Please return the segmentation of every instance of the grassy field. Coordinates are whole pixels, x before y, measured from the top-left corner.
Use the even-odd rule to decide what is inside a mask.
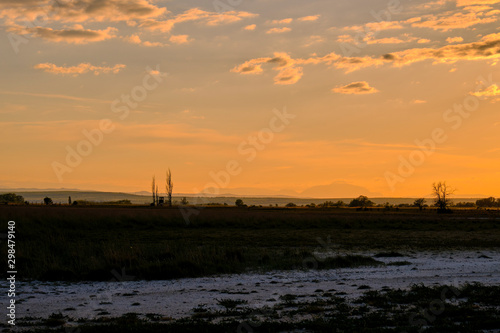
[[[377,262],[365,257],[348,256],[351,251],[370,250],[379,252],[402,250],[480,249],[500,247],[500,211],[460,210],[451,214],[439,215],[433,210],[420,211],[412,209],[395,211],[358,211],[351,209],[288,209],[216,207],[203,209],[186,224],[179,209],[172,208],[130,207],[0,206],[0,216],[6,230],[8,220],[16,220],[16,243],[18,276],[23,279],[56,280],[112,280],[112,270],[119,271],[124,268],[129,275],[139,279],[166,279],[205,276],[214,274],[281,269],[307,269],[305,262],[316,251],[337,253],[338,257],[322,263],[322,268],[349,267],[360,265],[376,265]],[[6,246],[1,246],[1,256],[6,256]]]

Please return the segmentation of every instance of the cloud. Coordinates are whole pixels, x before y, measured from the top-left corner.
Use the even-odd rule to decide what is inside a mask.
[[[94,72],[94,75],[98,75],[102,73],[110,73],[117,74],[127,66],[123,64],[118,64],[112,67],[102,66],[95,66],[88,63],[81,63],[75,66],[58,66],[54,64],[50,63],[42,63],[34,66],[35,69],[40,69],[52,74],[71,75],[76,76],[90,72]]]
[[[287,27],[284,27],[280,28],[272,28],[265,32],[268,34],[282,33],[291,31],[291,28]]]
[[[500,3],[500,0],[457,0],[457,6],[459,7],[463,6],[478,5],[489,5],[493,4]]]
[[[144,46],[149,47],[159,47],[168,46],[168,44],[166,44],[159,42],[141,41],[140,37],[136,34],[133,35],[125,37],[122,37],[124,40],[130,43]]]
[[[341,57],[333,53],[331,53],[321,57],[314,56],[309,58],[303,59],[300,58],[296,59],[291,58],[287,53],[281,52],[275,52],[273,57],[267,57],[252,59],[231,69],[231,72],[242,74],[261,74],[263,71],[262,66],[265,64],[269,64],[274,65],[273,70],[278,71],[278,73],[274,78],[274,84],[284,85],[287,84],[293,84],[299,81],[303,74],[303,69],[300,65],[313,64],[317,64],[324,63],[328,65],[332,65],[334,61]]]
[[[176,24],[193,21],[200,21],[209,26],[215,26],[237,22],[247,18],[252,18],[259,15],[242,11],[227,11],[222,13],[205,11],[198,8],[193,8],[166,20],[158,20],[152,19],[143,21],[140,26],[149,30],[153,31],[170,32]]]
[[[193,40],[190,40],[188,35],[172,35],[171,37],[170,35],[169,41],[175,44],[187,44],[191,42]]]
[[[141,44],[141,40],[140,37],[136,34],[126,37],[123,38],[123,39],[130,43],[135,44]]]
[[[375,44],[398,44],[405,43],[416,42],[421,44],[431,42],[427,39],[422,39],[417,37],[411,36],[408,32],[397,37],[393,37],[375,38],[375,34],[367,34],[363,36],[360,41],[358,37],[362,36],[340,35],[337,38],[337,42],[342,43],[349,43],[357,45],[362,44],[372,45]]]
[[[68,1],[34,0],[27,1],[0,1],[0,17],[10,18],[10,23],[15,22],[34,21],[39,15],[48,21],[73,22],[92,22],[126,21],[141,20],[159,17],[168,13],[167,9],[159,7],[145,0],[90,0]]]
[[[428,102],[425,100],[416,99],[411,102],[413,104],[424,104]]]
[[[378,92],[377,88],[372,87],[365,81],[359,81],[357,82],[353,82],[347,85],[343,86],[336,87],[332,89],[333,92],[343,94],[372,94]]]
[[[403,27],[402,22],[396,21],[382,21],[378,22],[371,22],[361,25],[348,26],[341,29],[344,30],[351,30],[367,32],[368,31],[380,31],[396,29],[402,29]]]
[[[478,42],[460,44],[448,45],[436,49],[428,48],[417,48],[386,54],[382,57],[387,61],[398,67],[430,59],[434,60],[434,63],[453,63],[460,60],[483,60],[500,58],[500,33],[485,36]]]
[[[475,25],[480,24],[491,23],[497,21],[498,17],[483,17],[482,13],[478,13],[474,11],[471,11],[467,13],[460,12],[454,13],[448,12],[440,16],[433,15],[429,15],[425,16],[419,21],[411,24],[412,27],[425,28],[429,28],[434,30],[447,31],[457,29],[461,29],[469,27]]]
[[[312,15],[310,16],[306,16],[296,19],[299,21],[304,22],[311,21],[315,21],[319,19],[320,15]]]
[[[445,40],[449,43],[452,44],[452,43],[456,43],[463,42],[463,38],[461,37],[449,37]]]
[[[289,24],[294,20],[291,18],[285,18],[287,19],[275,20],[270,21],[270,24]]]
[[[243,28],[245,30],[252,31],[256,29],[256,24],[250,24],[252,25],[248,25]]]
[[[469,94],[480,98],[498,97],[497,96],[499,97],[492,100],[492,102],[500,101],[500,87],[496,84],[493,84],[488,87],[482,90],[472,92]]]
[[[307,47],[311,46],[311,45],[324,42],[325,40],[324,38],[318,35],[313,35],[308,38],[308,42],[303,46]]]
[[[91,42],[97,42],[117,37],[116,36],[117,28],[109,27],[103,30],[76,29],[56,30],[49,28],[37,27],[35,28],[28,28],[17,31],[21,34],[27,34],[54,42],[63,42],[75,44],[85,44]]]

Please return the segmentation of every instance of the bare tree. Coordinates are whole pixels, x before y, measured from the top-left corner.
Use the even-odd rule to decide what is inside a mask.
[[[448,207],[451,202],[449,198],[449,196],[453,194],[455,190],[444,182],[436,182],[438,183],[433,183],[433,193],[435,197],[435,204],[438,208],[438,212],[446,212],[448,211]]]
[[[158,190],[158,185],[156,185],[156,191],[155,189],[156,195],[156,204],[158,207],[159,203],[159,199]]]
[[[172,205],[172,200],[173,184],[171,176],[171,172],[169,168],[166,174],[166,193],[168,197],[168,203],[171,208]]]
[[[153,206],[156,205],[157,199],[156,197],[157,193],[157,187],[155,179],[155,176],[153,176],[152,181],[152,190],[153,204],[152,204]]]

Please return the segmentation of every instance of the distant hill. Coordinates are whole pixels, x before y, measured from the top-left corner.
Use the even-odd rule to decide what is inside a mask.
[[[24,197],[25,200],[31,203],[42,203],[45,196],[49,196],[56,203],[67,203],[69,195],[73,201],[84,200],[88,201],[103,202],[123,200],[129,200],[134,204],[148,204],[152,201],[151,194],[145,191],[134,194],[118,192],[109,192],[47,189],[0,189],[0,193],[13,192]],[[349,196],[345,196],[318,198],[290,197],[282,195],[259,195],[252,196],[238,195],[234,193],[221,194],[215,197],[201,197],[191,194],[174,194],[173,198],[174,202],[179,201],[182,197],[186,197],[190,204],[200,204],[215,203],[233,205],[237,198],[242,198],[245,204],[250,205],[260,205],[264,206],[275,205],[283,206],[288,203],[292,202],[299,206],[312,203],[319,204],[325,201],[336,201],[341,200],[346,203],[348,203],[360,194],[357,189],[353,188],[355,195]],[[382,204],[388,202],[391,204],[412,204],[416,198],[401,198],[379,197],[371,196],[377,193],[366,191],[361,192],[377,204]],[[331,186],[338,186],[333,184],[327,185],[318,189],[314,188],[310,191],[305,191],[297,195],[301,195],[311,193],[321,194]],[[475,202],[477,198],[453,198],[453,202]],[[432,204],[432,198],[427,198],[427,204]],[[140,193],[144,195],[136,194]]]

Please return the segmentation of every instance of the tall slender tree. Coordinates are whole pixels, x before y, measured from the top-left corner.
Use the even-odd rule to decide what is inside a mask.
[[[171,208],[172,205],[172,200],[173,184],[171,174],[171,172],[169,168],[168,171],[166,173],[166,193],[168,197],[168,203]]]
[[[152,181],[152,192],[153,202],[153,206],[156,205],[156,196],[157,190],[156,192],[157,187],[155,179],[155,176],[153,176]]]
[[[158,190],[158,185],[156,185],[156,204],[158,207],[159,203],[159,199]]]

